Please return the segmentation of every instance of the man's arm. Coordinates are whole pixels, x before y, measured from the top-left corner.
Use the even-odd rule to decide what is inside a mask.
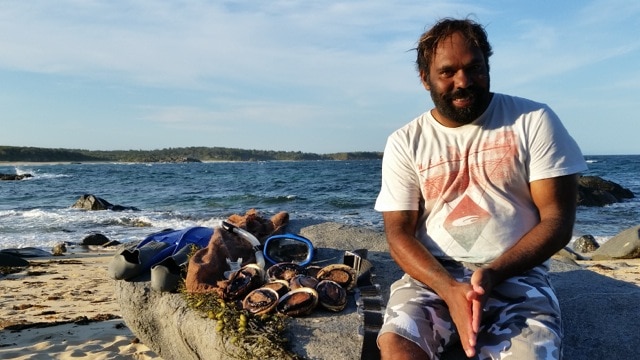
[[[456,280],[452,277],[448,273],[437,260],[415,236],[415,230],[417,225],[418,211],[392,211],[383,213],[383,217],[385,226],[385,231],[391,255],[400,268],[412,277],[434,289],[437,293],[452,286]]]
[[[533,201],[539,212],[540,222],[519,240],[515,245],[493,261],[483,269],[490,275],[489,288],[505,279],[522,273],[542,263],[564,247],[571,239],[575,217],[577,198],[577,182],[578,176],[574,174],[560,177],[534,181],[530,185],[530,190]]]
[[[539,212],[540,222],[526,234],[511,248],[486,266],[473,273],[471,280],[471,285],[477,295],[472,302],[472,328],[476,333],[479,328],[484,298],[490,294],[493,287],[508,278],[522,273],[542,263],[564,247],[571,240],[577,201],[577,174],[559,177],[535,181],[530,184],[530,190],[533,201]]]
[[[459,331],[462,345],[469,357],[475,355],[475,349],[477,330],[472,328],[472,310],[471,305],[474,300],[478,303],[477,292],[474,292],[470,284],[457,282],[416,237],[415,233],[418,217],[418,211],[392,211],[383,213],[386,235],[391,255],[402,270],[415,279],[425,284],[434,290],[447,304],[454,323]]]

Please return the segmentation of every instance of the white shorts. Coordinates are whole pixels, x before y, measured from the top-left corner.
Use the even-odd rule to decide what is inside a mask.
[[[561,340],[563,335],[559,303],[544,266],[539,266],[519,276],[510,278],[495,287],[486,303],[477,340],[477,354],[475,359],[561,359]],[[405,274],[401,279],[392,284],[383,324],[379,334],[393,332],[417,344],[427,353],[430,359],[439,359],[446,350],[453,346],[460,347],[459,338],[444,301],[428,287]],[[457,262],[446,261],[442,264],[458,281],[469,282],[473,271]]]

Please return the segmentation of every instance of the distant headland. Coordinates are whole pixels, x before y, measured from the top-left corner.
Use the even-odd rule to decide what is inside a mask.
[[[286,161],[303,160],[373,160],[382,158],[382,152],[346,152],[327,154],[306,153],[297,151],[282,151],[252,150],[218,147],[191,147],[169,148],[154,150],[111,150],[107,151],[95,150],[26,147],[0,146],[0,162],[127,162],[160,163],[229,161],[271,161],[282,160]]]

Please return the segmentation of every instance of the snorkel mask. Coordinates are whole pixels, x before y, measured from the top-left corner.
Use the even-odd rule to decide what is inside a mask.
[[[287,262],[292,262],[302,266],[308,265],[312,260],[315,254],[315,250],[310,240],[301,236],[293,234],[286,234],[274,235],[266,239],[263,248],[260,244],[259,240],[251,233],[226,221],[221,221],[219,227],[236,234],[248,241],[253,247],[255,254],[257,265],[264,269],[266,261],[272,264]],[[243,259],[241,258],[235,260],[226,259],[231,269],[228,274],[239,269]]]
[[[274,235],[266,239],[263,250],[264,259],[272,264],[287,262],[295,263],[301,266],[306,266],[311,262],[315,254],[315,250],[311,241],[304,237],[293,234],[282,234],[278,235]]]

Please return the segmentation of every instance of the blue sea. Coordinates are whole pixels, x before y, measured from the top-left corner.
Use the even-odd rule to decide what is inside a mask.
[[[210,226],[234,213],[243,214],[253,207],[266,218],[280,211],[288,211],[291,219],[318,222],[331,221],[379,230],[383,229],[381,215],[372,209],[379,189],[381,160],[365,160],[361,161],[279,161],[257,162],[163,163],[105,163],[0,165],[0,173],[32,174],[30,179],[19,181],[0,181],[0,248],[36,247],[47,250],[59,242],[80,243],[85,236],[96,232],[121,242],[140,240],[150,233],[167,228],[180,228],[197,225]],[[574,237],[588,234],[593,235],[602,243],[622,230],[640,223],[640,197],[600,208],[578,208]],[[640,196],[640,155],[626,156],[586,156],[589,166],[588,175],[596,175],[619,184]],[[114,204],[137,207],[139,211],[85,211],[70,208],[84,194],[93,194]]]

